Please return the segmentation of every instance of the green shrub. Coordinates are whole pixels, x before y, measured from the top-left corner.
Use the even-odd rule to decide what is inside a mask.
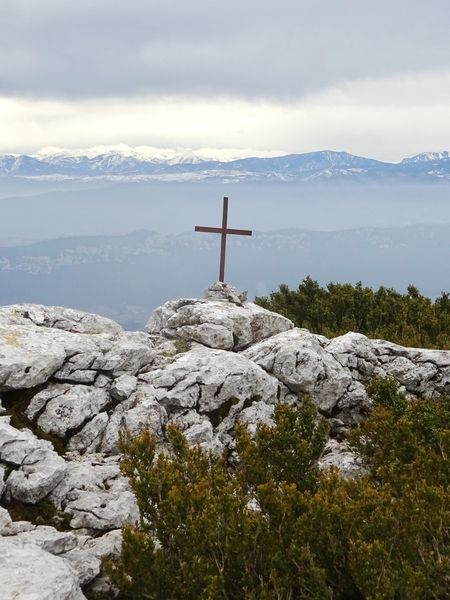
[[[371,385],[376,405],[368,419],[352,433],[350,442],[360,454],[367,471],[347,481],[335,470],[319,471],[318,462],[329,428],[308,398],[298,407],[276,406],[273,426],[259,425],[252,439],[241,425],[236,428],[238,458],[232,469],[224,457],[216,457],[198,447],[189,448],[183,435],[175,427],[168,427],[168,453],[156,453],[156,440],[148,433],[122,439],[122,469],[136,495],[141,513],[140,523],[125,528],[122,552],[118,561],[106,564],[107,571],[125,599],[291,600],[295,599],[382,600],[447,599],[450,580],[450,473],[448,460],[450,449],[449,400],[422,400],[402,406],[403,398],[388,380]]]
[[[386,339],[407,346],[438,348],[450,348],[450,295],[444,292],[434,301],[424,296],[411,284],[408,288],[406,294],[402,294],[391,288],[381,287],[376,291],[359,283],[354,285],[348,284],[329,283],[326,287],[322,287],[310,277],[306,277],[295,289],[291,290],[284,284],[269,296],[256,298],[255,302],[268,309],[277,312],[289,318],[298,326],[329,337],[334,337],[352,331],[363,333],[369,337]]]

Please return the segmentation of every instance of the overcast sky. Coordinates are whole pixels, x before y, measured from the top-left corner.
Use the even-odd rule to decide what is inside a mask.
[[[446,0],[281,0],[125,0],[0,0],[0,152],[33,152],[45,146],[78,147],[121,143],[162,147],[217,148],[250,148],[261,151],[302,152],[324,149],[342,150],[392,161],[421,151],[450,149],[450,2]]]

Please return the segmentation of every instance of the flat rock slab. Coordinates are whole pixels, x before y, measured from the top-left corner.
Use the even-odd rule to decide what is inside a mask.
[[[15,305],[0,308],[0,392],[33,388],[43,384],[52,377],[60,381],[87,384],[93,384],[100,372],[106,372],[116,377],[122,374],[132,375],[150,366],[156,354],[148,335],[142,332],[124,332],[119,325],[108,319],[68,309],[30,305]]]

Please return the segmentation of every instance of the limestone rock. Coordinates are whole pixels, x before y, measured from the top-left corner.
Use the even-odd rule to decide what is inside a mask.
[[[66,471],[66,462],[53,451],[51,443],[37,438],[28,429],[17,430],[8,423],[9,419],[5,417],[0,417],[0,461],[14,468],[6,481],[7,491],[15,498],[23,502],[36,503],[47,495],[58,483],[63,477]]]
[[[32,324],[37,326],[62,330],[72,333],[89,334],[106,334],[114,337],[123,331],[122,327],[110,319],[94,314],[88,313],[70,308],[54,306],[48,306],[32,304],[17,304],[13,305],[0,307],[0,314],[16,316],[28,321]]]
[[[33,543],[39,546],[44,550],[55,555],[60,555],[69,551],[77,546],[77,538],[73,533],[67,532],[61,532],[50,526],[41,525],[36,527],[32,530],[19,533],[15,536],[15,539],[25,542]]]
[[[141,377],[154,386],[157,400],[163,404],[169,412],[181,408],[195,408],[199,413],[208,415],[214,426],[221,420],[228,411],[227,404],[234,400],[249,402],[261,400],[270,403],[277,399],[279,392],[278,382],[257,365],[241,355],[220,350],[211,350],[200,348],[182,354],[164,368],[153,371]]]
[[[5,474],[5,469],[0,464],[0,500],[2,496],[5,488],[5,484],[4,480]]]
[[[5,534],[3,532],[5,528],[6,528],[11,524],[12,520],[7,509],[4,508],[0,506],[0,536]]]
[[[82,600],[86,598],[79,587],[76,573],[72,566],[64,559],[50,554],[35,544],[14,539],[10,537],[0,537],[0,567],[1,597],[5,599],[38,600]]]
[[[142,370],[148,369],[156,354],[148,334],[136,332],[123,332],[122,328],[111,320],[81,312],[57,307],[45,307],[37,305],[16,305],[0,307],[0,392],[36,387],[44,383],[52,376],[58,381],[86,384],[93,384],[100,371],[110,372],[116,376],[126,373],[133,375]]]
[[[405,386],[406,392],[430,397],[450,393],[450,351],[408,348],[382,340],[371,340],[362,334],[354,333],[348,333],[330,341],[325,350],[333,355],[343,366],[349,369],[353,378],[365,382],[376,376],[392,376]]]
[[[210,292],[215,299],[207,299],[193,300],[189,299],[169,302],[154,311],[147,324],[146,329],[149,333],[162,335],[171,338],[177,337],[198,342],[208,347],[227,350],[240,350],[256,342],[292,328],[292,322],[278,314],[266,310],[252,303],[243,304],[235,298],[230,299],[219,293]]]
[[[83,429],[73,436],[71,438],[67,447],[69,451],[74,451],[94,453],[98,451],[102,442],[104,432],[109,422],[109,417],[106,411],[98,414],[90,421],[85,425]]]
[[[34,530],[38,526],[28,521],[11,521],[6,524],[2,530],[0,531],[0,535],[7,537],[9,536],[13,536],[16,538],[18,534],[25,532],[29,532]]]
[[[44,383],[54,374],[59,373],[59,377],[78,382],[91,383],[93,375],[90,368],[95,358],[102,354],[103,340],[116,339],[122,331],[121,327],[112,321],[98,316],[58,307],[47,307],[36,305],[15,305],[0,307],[0,392],[35,387]],[[66,360],[69,364],[64,367]]]
[[[137,434],[145,428],[150,431],[159,438],[163,438],[163,428],[167,422],[167,414],[165,408],[157,401],[155,387],[141,381],[137,386],[136,391],[126,400],[119,404],[115,409],[111,416],[103,434],[100,450],[108,454],[117,454],[118,450],[117,446],[121,430],[126,430],[133,434]]]
[[[240,291],[226,282],[215,281],[205,292],[203,297],[207,300],[217,301],[218,300],[231,302],[238,305],[243,305],[247,300],[247,291]]]
[[[319,462],[320,469],[326,469],[332,467],[336,467],[345,478],[351,478],[365,472],[360,459],[350,448],[347,443],[343,442],[340,443],[332,439],[327,443],[322,457]]]
[[[40,414],[36,423],[46,432],[63,438],[72,430],[78,428],[105,408],[111,400],[109,395],[104,389],[82,385],[60,384],[52,384],[44,390],[33,397],[27,410],[27,415],[30,419],[36,416],[38,410]]]
[[[137,378],[130,375],[125,374],[120,376],[115,380],[110,389],[110,393],[113,398],[119,401],[123,401],[130,397],[132,393],[136,390],[137,384]]]
[[[170,422],[180,427],[190,446],[200,445],[203,449],[212,451],[215,453],[221,453],[224,447],[214,434],[214,429],[210,421],[206,415],[201,415],[195,410],[187,410],[175,415]]]
[[[0,391],[7,391],[35,387],[47,381],[62,365],[66,357],[65,349],[52,335],[44,334],[39,331],[32,331],[22,326],[3,325],[0,319]]]
[[[138,511],[135,498],[128,488],[127,480],[121,476],[117,457],[106,459],[100,455],[85,455],[81,457],[74,456],[72,460],[67,462],[67,472],[65,477],[53,490],[49,498],[56,508],[63,511],[71,516],[71,527],[76,529],[85,528],[101,531],[116,529],[127,523],[134,523],[138,518]]]
[[[101,536],[93,538],[89,538],[83,545],[83,549],[98,558],[105,557],[109,559],[113,559],[118,558],[121,552],[122,544],[122,533],[120,529],[115,529],[108,532]]]
[[[156,352],[149,336],[142,332],[126,332],[116,339],[110,349],[106,353],[93,362],[93,368],[111,373],[115,376],[119,376],[123,374],[134,375],[144,369],[148,369],[156,356]]]
[[[63,555],[63,558],[68,561],[76,572],[79,585],[84,587],[99,575],[101,568],[101,563],[100,559],[82,548],[74,548]]]
[[[295,329],[275,336],[269,339],[254,345],[243,353],[245,357],[253,361],[284,384],[293,392],[307,394],[311,396],[325,415],[330,415],[339,402],[346,394],[349,387],[352,383],[351,373],[346,369],[329,353],[325,351],[316,337],[305,330]]]

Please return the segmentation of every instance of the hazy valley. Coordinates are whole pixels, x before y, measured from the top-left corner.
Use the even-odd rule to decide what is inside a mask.
[[[36,159],[17,157],[10,164],[10,173],[0,177],[0,304],[27,302],[72,306],[113,317],[128,328],[141,328],[151,310],[169,298],[198,295],[217,277],[219,245],[218,235],[193,233],[194,225],[219,226],[221,219],[221,200],[224,195],[230,196],[229,226],[253,229],[253,238],[229,237],[226,278],[230,283],[249,290],[249,296],[268,294],[283,282],[295,287],[307,274],[323,283],[335,281],[391,286],[403,291],[410,282],[432,297],[450,289],[447,276],[450,253],[450,187],[445,178],[430,174],[439,162],[442,175],[450,164],[447,153],[429,153],[394,166],[341,153],[319,153],[286,157],[231,161],[260,174],[236,181],[211,178],[200,181],[138,181],[129,176],[118,180],[104,175],[136,164],[137,158],[121,156],[119,161],[72,156],[53,157],[52,169],[70,168],[79,175],[70,178],[23,176],[36,166]],[[178,156],[152,159],[151,165],[165,174],[171,170],[204,172],[204,159]],[[314,171],[317,176],[305,181],[271,176],[296,170],[301,174]],[[82,170],[97,164],[97,176],[81,177]],[[16,176],[11,175],[12,163],[16,164]],[[396,177],[386,175],[390,171],[397,169]],[[351,171],[342,173],[344,163]]]

